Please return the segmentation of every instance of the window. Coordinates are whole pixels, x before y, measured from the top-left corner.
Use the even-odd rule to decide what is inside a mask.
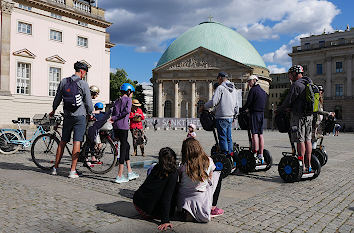
[[[56,41],[62,42],[62,32],[54,30],[51,29],[50,32],[50,39]]]
[[[343,96],[344,92],[343,94],[343,84],[336,84],[335,87],[335,96],[338,97],[339,97]]]
[[[172,117],[172,105],[171,101],[167,100],[166,99],[164,106],[164,117]]]
[[[325,46],[325,41],[319,41],[319,48],[324,48]]]
[[[59,85],[61,78],[61,69],[59,68],[54,67],[50,67],[49,70],[49,96],[55,96],[56,94],[57,89]]]
[[[80,46],[84,47],[88,47],[88,39],[83,37],[78,36],[77,45]]]
[[[31,68],[31,64],[19,62],[17,64],[17,76],[16,89],[16,93],[21,94],[30,94],[30,86]]]
[[[308,70],[308,66],[306,65],[302,65],[304,72],[305,74]]]
[[[305,43],[304,46],[305,49],[310,49],[310,43]]]
[[[26,10],[29,10],[29,12],[32,8],[30,6],[22,5],[24,4],[19,4],[19,8]]]
[[[344,38],[340,38],[339,41],[339,45],[344,45],[346,41],[345,40]]]
[[[317,69],[317,72],[315,72],[319,75],[323,74],[322,68],[322,64],[318,64],[316,65]]]
[[[80,21],[78,21],[78,25],[84,26],[87,27],[89,25],[87,23]]]
[[[62,19],[62,16],[54,13],[51,13],[51,16],[58,19]]]
[[[32,26],[33,25],[22,22],[18,22],[18,32],[27,34],[31,35],[32,33]]]
[[[343,69],[342,62],[336,62],[336,71],[337,73],[342,72],[343,72]]]
[[[200,116],[200,110],[203,106],[204,108],[205,101],[201,100],[199,100],[197,104],[197,115],[198,119]]]

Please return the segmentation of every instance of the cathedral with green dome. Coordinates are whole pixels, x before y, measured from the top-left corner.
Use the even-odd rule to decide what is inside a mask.
[[[228,73],[230,81],[234,82],[237,88],[241,88],[245,96],[247,89],[247,85],[246,81],[249,76],[255,73],[259,78],[259,84],[268,94],[270,81],[269,72],[261,56],[248,40],[234,30],[219,23],[213,22],[203,22],[187,31],[178,37],[166,50],[161,57],[153,71],[153,76],[151,80],[153,84],[154,100],[154,117],[194,118],[197,117],[198,109],[206,102],[212,98],[213,90],[213,85],[216,81],[216,76],[220,71],[224,71]]]

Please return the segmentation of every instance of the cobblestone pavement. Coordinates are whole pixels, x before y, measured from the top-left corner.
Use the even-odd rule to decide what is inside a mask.
[[[181,232],[354,232],[354,168],[353,134],[342,134],[338,137],[329,136],[324,139],[329,159],[328,163],[323,167],[320,175],[317,179],[288,184],[283,182],[278,174],[277,165],[281,158],[281,151],[291,151],[286,135],[275,132],[265,131],[266,147],[273,157],[274,166],[268,171],[245,174],[236,173],[223,180],[219,204],[225,211],[224,215],[214,219],[208,224],[186,223],[174,221],[172,231]],[[140,219],[132,204],[133,193],[139,187],[146,177],[146,169],[138,165],[132,169],[142,176],[137,180],[120,185],[113,183],[117,170],[116,166],[110,173],[103,175],[94,175],[84,168],[79,166],[84,175],[78,179],[67,179],[69,165],[62,166],[58,176],[52,176],[38,169],[31,160],[29,150],[10,155],[0,155],[0,232],[152,232],[156,231],[157,222],[148,222]],[[171,146],[179,155],[182,141],[187,133],[183,131],[156,131],[148,130],[147,134],[149,141],[146,147],[147,157],[135,156],[130,160],[134,163],[144,160],[156,160],[159,149],[165,146]],[[197,137],[208,153],[215,142],[211,132],[197,131]],[[233,131],[233,137],[241,146],[247,146],[248,142],[246,131]]]

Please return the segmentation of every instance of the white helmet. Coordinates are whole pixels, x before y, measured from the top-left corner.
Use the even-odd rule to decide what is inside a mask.
[[[252,76],[248,77],[247,81],[249,81],[255,79],[257,80],[255,81],[258,81],[258,77],[255,75],[250,75]]]

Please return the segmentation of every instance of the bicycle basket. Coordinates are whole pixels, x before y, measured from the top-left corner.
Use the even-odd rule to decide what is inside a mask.
[[[46,131],[50,131],[51,121],[48,115],[46,114],[35,114],[33,118],[33,123],[37,126],[42,126],[42,128]]]

